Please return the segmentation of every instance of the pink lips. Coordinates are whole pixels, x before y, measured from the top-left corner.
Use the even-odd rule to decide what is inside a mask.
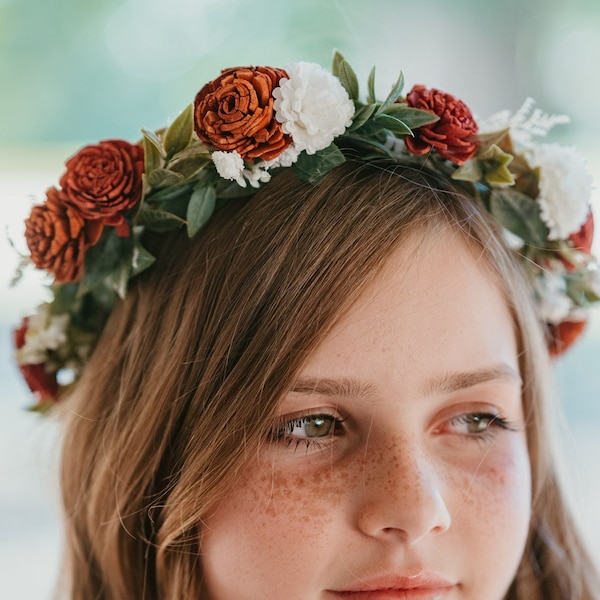
[[[358,583],[343,589],[335,590],[330,590],[334,598],[353,600],[444,600],[456,586],[443,578],[423,573],[412,576],[386,575],[362,580]]]

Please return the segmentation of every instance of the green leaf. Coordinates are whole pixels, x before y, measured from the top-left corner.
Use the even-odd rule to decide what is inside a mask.
[[[334,76],[339,78],[340,70],[340,66],[341,62],[345,60],[342,54],[336,49],[335,49],[333,53],[332,60],[332,64],[331,71]]]
[[[425,125],[438,121],[439,117],[432,112],[410,107],[404,104],[393,104],[385,110],[384,114],[392,116],[402,121],[412,130]]]
[[[148,143],[152,144],[159,153],[161,157],[165,158],[166,157],[163,145],[158,135],[153,131],[142,128],[143,139],[148,141]]]
[[[546,244],[548,231],[540,216],[540,208],[537,202],[528,196],[510,188],[493,190],[490,196],[490,211],[500,224],[532,246],[542,247]]]
[[[375,76],[376,68],[374,65],[369,74],[368,81],[368,87],[367,104],[373,104],[376,102],[375,87]]]
[[[401,71],[397,80],[393,86],[389,94],[380,107],[377,112],[377,116],[383,113],[393,104],[394,104],[401,94],[404,86],[404,75]]]
[[[354,131],[358,129],[364,125],[372,116],[377,108],[377,104],[370,104],[361,107],[355,114],[353,120],[352,124],[348,130],[349,131]]]
[[[143,208],[138,213],[136,219],[136,223],[145,227],[153,231],[159,231],[157,232],[168,231],[185,225],[185,220],[174,213],[164,210]]]
[[[150,203],[154,204],[158,203],[162,205],[162,209],[167,207],[163,204],[175,199],[189,196],[192,188],[192,182],[187,182],[172,186],[153,192],[145,197],[145,200]]]
[[[213,185],[203,185],[195,187],[189,201],[186,218],[187,222],[187,229],[188,237],[193,237],[209,220],[214,210],[216,202],[216,191]]]
[[[293,167],[295,173],[301,180],[312,183],[317,181],[328,172],[334,168],[344,163],[346,160],[343,154],[335,144],[331,144],[328,148],[322,150],[311,155],[302,152]]]
[[[130,274],[133,251],[133,240],[132,236],[124,237],[118,236],[114,227],[106,227],[98,243],[86,250],[84,272],[78,291],[80,295],[99,287],[106,286],[114,290],[122,297],[126,286],[126,281]]]
[[[170,164],[170,170],[180,174],[187,180],[192,178],[202,169],[206,168],[209,162],[199,157],[191,157],[189,158],[184,158]]]
[[[189,144],[192,138],[193,128],[193,106],[191,103],[182,111],[169,127],[165,133],[164,142],[164,147],[168,158],[172,157],[177,153],[185,149]]]
[[[412,133],[411,129],[402,121],[390,115],[383,113],[375,117],[374,122],[393,133],[399,135],[411,135]]]
[[[144,155],[145,173],[148,174],[154,170],[162,167],[164,163],[164,159],[162,154],[153,141],[152,141],[144,134],[143,141]]]
[[[347,92],[351,100],[358,101],[359,93],[359,83],[356,74],[348,62],[344,59],[342,59],[338,66],[339,72],[339,78],[340,82]]]
[[[159,189],[173,186],[184,181],[184,176],[180,173],[175,172],[168,169],[161,169],[154,169],[152,172],[148,174],[148,181],[152,188]]]
[[[494,144],[487,149],[484,153],[479,155],[478,159],[483,166],[483,170],[485,174],[485,180],[489,185],[504,186],[509,186],[514,185],[515,181],[514,176],[507,167],[513,160],[513,155],[503,151],[500,147]]]
[[[480,181],[483,175],[483,170],[479,161],[475,159],[467,161],[453,172],[451,176],[452,179],[461,181],[476,182]]]
[[[138,239],[136,239],[133,252],[131,276],[137,275],[149,267],[155,262],[155,258],[147,249],[143,247]]]

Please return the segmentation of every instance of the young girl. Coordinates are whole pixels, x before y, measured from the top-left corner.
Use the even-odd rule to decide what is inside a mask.
[[[67,162],[65,174],[27,221],[26,235],[34,264],[54,275],[53,300],[24,322],[16,335],[18,363],[44,410],[50,408],[64,419],[62,486],[66,531],[64,596],[75,599],[303,599],[430,598],[483,600],[600,599],[600,582],[565,506],[551,451],[549,356],[563,352],[584,328],[586,306],[598,300],[600,286],[590,251],[589,177],[572,149],[534,143],[532,136],[560,120],[525,107],[515,115],[500,114],[486,124],[475,121],[466,105],[451,95],[417,86],[404,96],[401,77],[383,102],[375,99],[372,73],[364,101],[349,63],[336,54],[332,74],[313,64],[229,69],[201,89],[194,102],[167,130],[145,133],[139,146],[115,139],[84,148]],[[576,195],[564,182],[576,181]]]

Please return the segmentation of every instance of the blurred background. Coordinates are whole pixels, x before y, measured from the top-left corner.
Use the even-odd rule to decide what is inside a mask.
[[[141,127],[156,129],[170,122],[223,67],[247,64],[282,66],[291,61],[306,60],[329,66],[333,47],[343,52],[364,83],[371,66],[377,65],[378,96],[384,96],[402,68],[408,87],[418,82],[458,95],[482,118],[506,108],[516,111],[529,95],[547,112],[570,115],[572,123],[555,128],[551,140],[577,145],[600,182],[600,121],[596,113],[600,89],[600,4],[595,0],[506,0],[497,3],[478,0],[304,0],[286,3],[279,0],[87,0],[0,0],[0,334],[0,597],[13,599],[51,599],[62,547],[57,485],[58,424],[25,411],[31,400],[11,361],[11,328],[45,297],[41,276],[30,271],[17,288],[8,286],[19,261],[9,239],[22,251],[22,223],[32,205],[61,174],[64,160],[82,145],[109,138],[139,139]],[[600,561],[600,315],[595,313],[582,341],[556,365],[556,379],[565,414],[562,444],[575,511]]]

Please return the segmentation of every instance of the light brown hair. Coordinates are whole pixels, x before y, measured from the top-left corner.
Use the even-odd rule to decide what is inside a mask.
[[[521,600],[600,599],[600,586],[565,506],[553,464],[546,420],[549,393],[548,356],[520,268],[483,211],[440,177],[425,170],[384,162],[369,165],[350,161],[315,185],[303,184],[287,169],[248,201],[229,201],[192,242],[179,232],[148,241],[159,255],[156,265],[134,281],[126,300],[117,306],[76,390],[64,405],[65,429],[62,463],[62,490],[66,523],[65,587],[70,598],[80,600],[173,599],[202,597],[202,565],[198,531],[204,518],[235,483],[243,466],[268,436],[277,402],[289,388],[307,356],[382,267],[391,252],[410,237],[425,242],[436,229],[449,226],[465,238],[500,283],[513,315],[518,338],[533,486],[531,531],[524,556],[507,598]]]

